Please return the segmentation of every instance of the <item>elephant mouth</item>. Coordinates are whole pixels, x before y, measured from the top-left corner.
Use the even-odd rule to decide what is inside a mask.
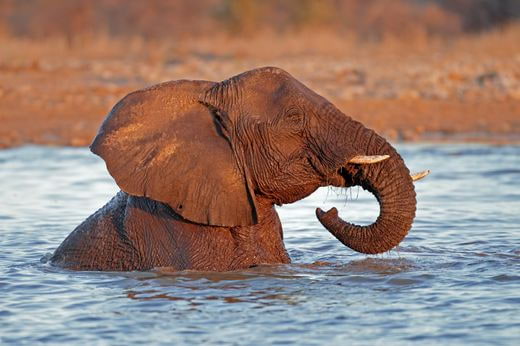
[[[358,185],[363,186],[362,176],[363,170],[365,167],[382,162],[390,158],[390,155],[379,155],[367,156],[359,155],[354,157],[349,160],[342,166],[338,168],[329,180],[329,185],[337,187],[346,187],[346,188]],[[423,177],[429,173],[429,170],[425,175],[420,178]]]
[[[332,186],[340,188],[349,188],[355,186],[363,186],[361,179],[361,174],[360,167],[357,165],[347,163],[336,170],[332,175],[327,178],[327,186]]]
[[[330,186],[342,188],[348,188],[356,185],[353,176],[354,176],[351,171],[355,168],[353,167],[339,167],[332,175],[328,176],[326,182],[325,181],[326,186]]]

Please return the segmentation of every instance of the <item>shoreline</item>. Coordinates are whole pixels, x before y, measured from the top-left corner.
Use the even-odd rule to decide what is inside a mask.
[[[287,71],[314,91],[326,98],[342,111],[392,142],[464,142],[520,144],[520,50],[515,48],[520,26],[516,25],[504,31],[491,32],[484,35],[459,37],[456,41],[436,41],[407,45],[399,41],[387,41],[375,46],[349,42],[338,37],[331,41],[323,41],[321,36],[311,37],[313,44],[312,51],[304,51],[308,47],[300,40],[295,42],[289,37],[279,39],[268,57],[266,47],[275,41],[259,37],[249,41],[215,38],[213,44],[196,41],[181,41],[174,47],[171,42],[144,42],[99,40],[86,42],[84,46],[68,47],[58,40],[32,41],[0,38],[0,44],[6,47],[6,55],[0,63],[0,149],[29,144],[79,146],[89,145],[106,115],[121,98],[133,91],[166,81],[183,79],[219,81],[260,66],[277,66]],[[297,49],[302,52],[296,54],[292,50]]]
[[[491,114],[469,119],[462,114],[458,117],[445,112],[434,119],[429,119],[430,112],[436,112],[437,108],[426,108],[426,115],[414,114],[416,121],[405,115],[408,108],[393,102],[394,111],[404,114],[400,116],[388,112],[383,116],[378,116],[371,112],[364,112],[344,111],[349,108],[338,107],[356,120],[373,129],[384,138],[392,142],[416,143],[421,142],[444,143],[482,143],[496,145],[520,145],[520,132],[511,130],[517,127],[520,120],[513,114]],[[88,146],[95,136],[105,116],[104,113],[77,113],[71,117],[70,113],[53,112],[52,116],[33,118],[29,115],[20,115],[13,117],[0,116],[2,127],[0,131],[0,149],[4,149],[28,145],[61,146],[82,147]],[[444,125],[449,120],[449,129]],[[379,100],[371,103],[380,104]],[[386,111],[381,106],[380,111]]]
[[[377,99],[332,100],[333,103],[346,114],[370,128],[391,142],[484,143],[499,145],[520,145],[520,128],[519,103],[516,99],[470,101],[450,100],[394,99],[381,100]],[[20,96],[11,97],[11,103],[5,102],[1,103],[2,114],[0,114],[0,149],[29,145],[69,146],[76,147],[88,146],[96,134],[104,118],[114,104],[128,92],[119,90],[116,95],[105,93],[91,99],[106,99],[104,104],[92,102],[85,96],[78,99],[71,98],[51,107],[32,102],[25,104],[19,102]]]

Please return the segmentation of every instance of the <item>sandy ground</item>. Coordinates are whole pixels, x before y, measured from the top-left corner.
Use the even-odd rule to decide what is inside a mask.
[[[240,42],[199,42],[182,46],[136,43],[104,42],[72,48],[58,42],[5,41],[0,64],[0,148],[29,144],[85,146],[90,143],[102,120],[117,101],[131,91],[167,80],[192,79],[221,80],[251,68],[268,65],[281,67],[330,100],[344,112],[392,140],[411,141],[471,141],[501,143],[520,143],[520,50],[515,42],[520,30],[517,26],[512,30],[448,43],[415,42],[412,47],[393,42],[375,46],[342,46],[337,41],[325,42],[326,49],[306,50],[307,45],[287,43],[287,48],[282,44],[271,50],[269,39],[257,40],[254,46]]]

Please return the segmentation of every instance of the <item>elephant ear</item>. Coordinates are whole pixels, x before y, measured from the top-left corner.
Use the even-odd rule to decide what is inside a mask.
[[[90,148],[96,154],[104,159],[108,170],[120,188],[131,195],[142,196],[168,204],[175,212],[187,220],[201,224],[227,227],[257,224],[257,216],[254,198],[247,178],[238,164],[229,142],[224,136],[216,119],[209,108],[197,101],[200,93],[212,87],[214,83],[202,81],[177,81],[165,83],[129,94],[114,107],[103,123]]]

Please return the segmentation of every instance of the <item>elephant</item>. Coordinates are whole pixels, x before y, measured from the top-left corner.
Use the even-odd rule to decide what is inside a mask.
[[[225,271],[238,270],[266,264],[285,264],[291,262],[283,241],[282,225],[274,207],[300,200],[324,186],[347,187],[358,185],[372,193],[380,203],[380,215],[372,225],[360,226],[341,220],[335,207],[326,212],[318,208],[315,213],[322,225],[347,247],[365,254],[383,253],[398,245],[410,230],[416,212],[416,197],[413,181],[428,173],[411,175],[400,155],[384,138],[342,112],[331,103],[280,68],[263,66],[220,82],[193,80],[170,81],[130,93],[117,103],[106,117],[90,147],[91,151],[102,158],[120,190],[108,203],[85,220],[64,240],[51,257],[52,264],[71,270],[117,271],[143,271],[166,267],[172,270]]]

